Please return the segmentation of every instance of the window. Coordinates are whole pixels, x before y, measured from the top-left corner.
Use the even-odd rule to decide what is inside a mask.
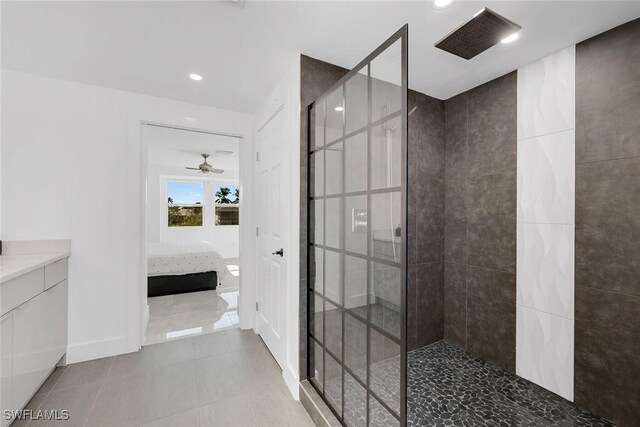
[[[238,185],[218,184],[215,188],[215,226],[235,225],[239,225],[239,216],[240,190]]]
[[[178,227],[203,226],[203,183],[199,182],[173,181],[167,181],[167,187],[168,227]]]

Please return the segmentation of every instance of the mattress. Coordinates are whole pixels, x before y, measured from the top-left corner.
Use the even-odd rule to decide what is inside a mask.
[[[210,242],[201,242],[179,243],[157,243],[149,244],[147,253],[148,269],[148,277],[168,275],[180,275],[216,271],[219,283],[230,273],[223,258],[213,247]]]

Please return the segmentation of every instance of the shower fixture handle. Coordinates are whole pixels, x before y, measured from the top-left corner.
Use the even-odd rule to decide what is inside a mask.
[[[280,248],[280,249],[272,253],[272,255],[280,255],[278,256],[283,257],[284,253],[283,248]]]

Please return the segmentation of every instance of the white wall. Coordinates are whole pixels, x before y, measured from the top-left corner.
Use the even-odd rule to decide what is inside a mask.
[[[518,70],[518,102],[517,205],[517,302],[516,369],[517,374],[550,390],[569,400],[573,400],[574,332],[574,267],[575,191],[575,45],[542,59]]]
[[[219,253],[225,258],[234,258],[239,256],[239,226],[216,226],[214,214],[215,198],[215,188],[217,184],[229,184],[238,185],[238,180],[220,179],[196,179],[192,176],[182,176],[174,175],[176,169],[170,166],[149,164],[147,174],[147,243],[170,242],[183,242],[206,241],[211,242]],[[202,182],[204,186],[204,215],[202,227],[167,227],[166,179]]]
[[[245,114],[11,71],[2,70],[2,204],[3,238],[9,240],[71,238],[71,255],[69,269],[69,344],[67,360],[73,362],[138,350],[141,341],[143,317],[142,295],[146,281],[143,258],[145,219],[142,214],[145,201],[144,164],[147,149],[141,143],[141,120],[194,128],[212,129],[244,136],[241,156],[249,156],[249,160],[241,158],[241,168],[248,167],[253,151],[253,116]],[[251,174],[241,170],[242,194],[247,196],[240,219],[251,229]],[[249,260],[241,260],[243,275],[240,286],[253,275]],[[241,230],[241,240],[248,255],[253,249],[253,238]],[[240,306],[241,326],[246,327],[246,309],[253,303],[242,298]]]
[[[299,218],[300,188],[300,60],[297,56],[291,60],[291,66],[266,99],[256,113],[255,132],[282,106],[286,121],[286,127],[289,158],[289,192],[291,196],[288,201],[289,219],[288,242],[284,249],[287,255],[286,318],[286,356],[285,366],[282,366],[285,381],[295,399],[298,399],[299,367],[299,242],[300,225],[299,221],[294,219]]]

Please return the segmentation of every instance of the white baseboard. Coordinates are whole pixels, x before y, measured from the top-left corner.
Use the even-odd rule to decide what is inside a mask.
[[[67,347],[66,359],[66,363],[69,364],[102,358],[126,353],[126,338],[125,336],[108,339],[71,345]]]

